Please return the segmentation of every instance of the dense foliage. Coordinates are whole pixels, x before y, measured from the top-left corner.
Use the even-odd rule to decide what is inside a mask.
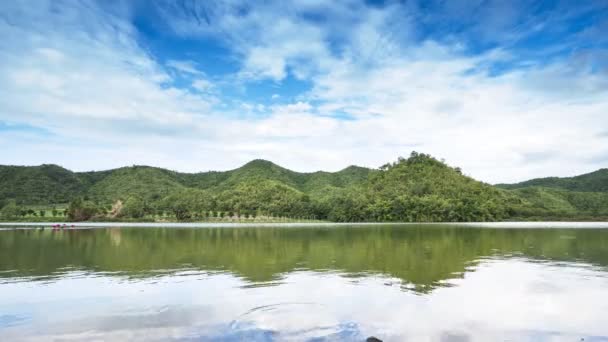
[[[0,211],[0,217],[7,219],[17,219],[20,215],[21,217],[22,209],[14,202],[16,201],[9,201]]]
[[[596,171],[578,176],[561,178],[555,177],[542,178],[534,179],[519,183],[513,184],[499,184],[496,186],[507,189],[519,189],[533,187],[540,187],[560,189],[582,192],[608,192],[608,169],[601,169]]]
[[[93,203],[89,201],[84,201],[80,199],[75,199],[77,200],[72,201],[69,206],[67,210],[67,215],[70,220],[75,221],[83,221],[88,220],[95,216],[99,211],[98,206]]]
[[[396,163],[384,165],[382,171],[371,178],[368,187],[368,220],[420,222],[425,221],[450,221],[454,222],[471,221],[493,221],[507,218],[509,203],[516,200],[510,195],[491,186],[474,180],[461,174],[459,169],[449,167],[444,163],[424,154],[414,153],[407,159],[400,158]]]
[[[77,174],[55,165],[42,165],[33,167],[15,166],[0,166],[0,201],[10,199],[14,200],[19,204],[35,204],[64,203],[68,202],[75,197],[82,195],[87,189],[86,178],[81,177]]]
[[[72,220],[136,219],[141,220],[189,220],[279,218],[326,220],[344,222],[374,221],[435,222],[493,221],[506,219],[608,217],[608,192],[588,192],[542,187],[523,187],[512,190],[492,186],[463,175],[460,169],[451,167],[428,155],[414,152],[407,158],[401,158],[376,170],[352,166],[335,173],[325,172],[303,173],[294,172],[264,160],[255,160],[237,169],[223,172],[181,173],[153,167],[135,166],[100,172],[75,173],[53,165],[33,167],[0,166],[0,218],[6,220],[37,218],[47,220],[65,215]],[[601,177],[605,170],[576,178],[580,184],[590,184],[592,178],[597,189],[604,189],[608,181]],[[69,207],[64,211],[55,209],[69,203]],[[47,206],[34,210],[32,206]]]
[[[608,217],[608,192],[578,192],[559,189],[536,187],[525,188],[513,190],[515,194],[530,204],[525,208],[521,208],[520,216],[571,217],[581,216],[594,217]]]

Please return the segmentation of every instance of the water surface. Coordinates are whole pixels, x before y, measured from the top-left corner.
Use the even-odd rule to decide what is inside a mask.
[[[121,227],[76,228],[63,230],[10,228],[0,231],[0,340],[131,340],[264,341],[301,340],[324,341],[344,340],[360,341],[372,335],[387,341],[586,341],[608,341],[608,230],[599,225],[570,225],[523,225],[504,228],[451,225],[392,225],[199,228]]]

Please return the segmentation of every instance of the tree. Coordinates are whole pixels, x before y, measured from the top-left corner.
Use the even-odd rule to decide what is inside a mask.
[[[134,218],[142,218],[145,214],[145,205],[143,200],[139,197],[135,196],[130,196],[125,202],[122,208],[121,214],[124,216]]]
[[[22,209],[17,205],[15,201],[9,201],[0,211],[0,217],[1,217],[5,219],[14,219],[18,218],[21,214]]]
[[[68,218],[72,221],[84,221],[88,220],[98,213],[98,209],[95,204],[89,201],[84,201],[79,198],[72,201],[68,207],[67,212]]]
[[[171,211],[175,216],[177,220],[187,220],[192,217],[191,206],[191,202],[188,195],[187,197],[184,193],[175,193],[163,199],[163,206]]]

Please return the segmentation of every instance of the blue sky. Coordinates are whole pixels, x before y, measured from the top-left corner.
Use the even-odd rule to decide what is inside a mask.
[[[352,164],[375,167],[415,150],[430,153],[486,182],[507,182],[542,176],[579,174],[608,166],[608,3],[604,1],[331,1],[309,0],[249,2],[245,1],[86,1],[1,1],[0,13],[0,163],[26,165],[53,163],[75,170],[97,170],[135,164],[153,165],[184,171],[232,169],[254,158],[265,158],[297,171],[338,170]]]

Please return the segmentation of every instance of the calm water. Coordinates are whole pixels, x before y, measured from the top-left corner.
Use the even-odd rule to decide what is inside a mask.
[[[553,228],[537,229],[526,225],[508,229],[436,225],[348,226],[237,228],[103,228],[57,231],[33,229],[5,229],[0,231],[0,340],[96,340],[299,341],[361,341],[371,335],[386,341],[583,341],[608,341],[608,230],[592,225],[584,229]]]

